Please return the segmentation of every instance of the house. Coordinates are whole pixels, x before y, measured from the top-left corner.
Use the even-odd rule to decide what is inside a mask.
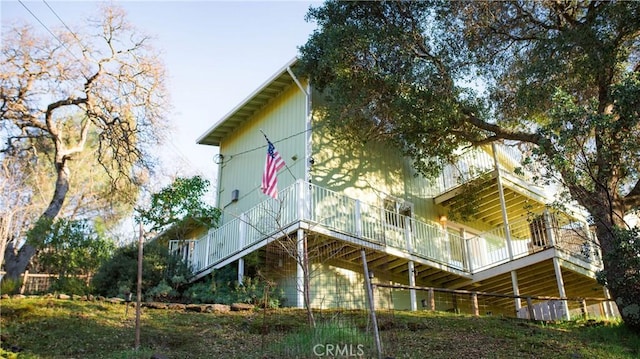
[[[580,211],[552,212],[547,205],[552,199],[544,189],[533,184],[526,173],[518,170],[520,154],[514,148],[496,144],[464,152],[433,181],[417,176],[409,160],[379,143],[346,143],[338,141],[323,124],[319,106],[323,98],[305,79],[294,74],[297,59],[293,59],[196,140],[200,144],[218,147],[218,207],[223,209],[222,224],[193,243],[191,265],[198,279],[225,265],[238,265],[240,280],[244,271],[243,257],[256,252],[264,261],[263,274],[269,275],[285,287],[301,288],[304,270],[294,253],[307,253],[314,275],[309,288],[312,307],[346,306],[345,296],[364,298],[361,249],[365,247],[368,267],[379,282],[513,294],[570,297],[605,297],[606,291],[595,279],[595,274],[602,266],[594,237]],[[260,188],[267,145],[264,132],[287,164],[278,174],[278,199],[265,195]],[[395,292],[383,305],[392,305],[396,308],[416,310],[424,296],[411,290]],[[522,311],[521,300],[503,298],[490,302],[492,312]],[[288,290],[287,305],[303,307],[303,297],[300,290]],[[460,216],[466,208],[473,216]],[[564,314],[570,309],[565,301]]]

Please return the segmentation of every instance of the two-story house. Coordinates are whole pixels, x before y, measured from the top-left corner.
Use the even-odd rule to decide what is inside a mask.
[[[240,280],[243,274],[243,257],[256,251],[263,261],[262,275],[268,275],[286,288],[299,288],[287,291],[287,305],[303,307],[303,298],[299,290],[303,271],[295,253],[307,253],[314,274],[309,287],[312,305],[319,307],[343,307],[345,294],[364,298],[361,248],[367,249],[367,265],[379,282],[471,290],[499,293],[570,297],[603,297],[607,291],[595,281],[595,273],[602,265],[587,224],[579,212],[561,213],[548,210],[551,196],[518,170],[521,155],[512,147],[496,144],[461,153],[458,161],[447,167],[439,178],[429,180],[416,174],[409,160],[396,150],[376,142],[340,141],[323,125],[321,106],[323,98],[306,79],[294,73],[294,58],[196,140],[199,144],[219,147],[218,166],[218,207],[224,210],[221,225],[191,244],[191,265],[198,279],[225,265],[238,265]],[[260,191],[268,144],[263,133],[267,135],[286,164],[277,174],[279,192],[276,200]],[[417,310],[422,297],[414,291],[398,291],[392,302],[396,308]],[[520,300],[493,299],[492,312],[512,312],[521,308]],[[465,207],[470,216],[459,216]]]

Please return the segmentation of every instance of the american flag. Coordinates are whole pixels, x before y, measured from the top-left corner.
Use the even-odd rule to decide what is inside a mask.
[[[278,152],[273,144],[269,140],[265,135],[265,139],[267,140],[268,144],[265,167],[262,179],[261,190],[267,195],[277,199],[278,195],[277,184],[277,171],[284,167],[285,163]]]

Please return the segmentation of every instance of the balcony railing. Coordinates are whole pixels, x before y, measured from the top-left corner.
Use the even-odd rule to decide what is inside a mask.
[[[476,272],[553,247],[559,249],[575,258],[585,261],[598,267],[602,266],[601,253],[595,235],[581,223],[576,221],[565,221],[563,225],[553,221],[541,222],[543,226],[535,226],[532,220],[522,219],[509,224],[509,236],[505,226],[500,226],[467,240],[470,254],[471,271]],[[547,218],[551,218],[549,214],[546,214]]]
[[[453,270],[472,273],[524,256],[545,247],[536,245],[527,221],[512,223],[510,227],[511,241],[507,240],[505,227],[500,227],[468,240],[447,231],[437,222],[425,222],[354,199],[322,187],[299,181],[279,193],[279,200],[268,199],[229,221],[217,229],[212,229],[203,237],[189,245],[187,257],[194,273],[202,272],[215,265],[238,255],[243,251],[256,249],[270,239],[276,239],[289,234],[297,223],[306,223],[310,231],[335,232],[343,240],[380,249],[389,249],[440,264]],[[555,245],[588,261],[596,261],[598,255],[585,256],[580,253],[589,253],[580,244],[562,240],[561,233],[566,237],[560,229],[556,229],[553,235],[559,239],[549,238],[549,246]],[[185,246],[173,240],[170,246],[174,251]]]
[[[459,156],[455,162],[444,167],[434,188],[434,196],[447,192],[463,184],[478,178],[484,174],[491,172],[495,170],[495,162],[493,151],[495,148],[498,167],[502,173],[512,175],[529,183],[532,176],[530,172],[523,170],[521,165],[523,156],[519,151],[512,147],[497,144],[493,146],[488,145],[476,148],[468,149]],[[515,171],[518,167],[522,171]]]

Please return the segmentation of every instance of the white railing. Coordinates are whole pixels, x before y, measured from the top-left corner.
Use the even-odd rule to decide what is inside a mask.
[[[590,252],[580,244],[562,239],[569,236],[558,227],[553,232],[547,243],[539,243],[532,237],[529,221],[523,220],[514,222],[509,225],[511,241],[507,241],[506,229],[501,226],[468,240],[444,230],[439,223],[422,221],[357,200],[318,186],[299,181],[279,193],[279,200],[268,199],[216,229],[212,229],[203,237],[191,244],[190,263],[194,273],[201,272],[236,255],[252,246],[264,244],[266,239],[283,237],[287,228],[298,222],[306,222],[311,231],[321,229],[343,234],[343,239],[359,245],[366,243],[384,248],[391,248],[461,271],[472,273],[524,256],[553,245],[557,241],[558,247],[570,252],[584,253],[581,258],[590,261],[599,257],[594,251]]]
[[[463,239],[459,236],[447,233],[436,223],[425,223],[348,197],[324,188],[299,181],[279,193],[280,200],[268,199],[216,229],[212,229],[203,237],[191,244],[190,264],[194,273],[200,272],[270,237],[280,237],[286,234],[284,230],[297,221],[307,221],[311,229],[322,228],[340,233],[359,241],[363,240],[376,245],[389,247],[439,263],[458,270],[468,271]],[[175,251],[181,248],[179,243],[171,244],[171,249]]]
[[[507,237],[506,226],[500,226],[467,240],[472,273],[485,269],[552,247],[559,249],[572,256],[601,267],[601,254],[594,234],[586,230],[582,223],[576,222],[567,222],[561,225],[551,222],[547,223],[541,228],[532,227],[531,220],[523,219],[509,223],[509,241]]]
[[[444,167],[437,181],[433,195],[441,194],[449,191],[463,184],[495,170],[495,163],[492,146],[488,145],[470,149],[458,156],[455,162]],[[531,174],[523,169],[521,175],[514,172],[516,168],[521,168],[523,155],[515,148],[508,146],[495,144],[497,159],[501,172],[510,174],[520,178],[526,181],[531,179]]]

